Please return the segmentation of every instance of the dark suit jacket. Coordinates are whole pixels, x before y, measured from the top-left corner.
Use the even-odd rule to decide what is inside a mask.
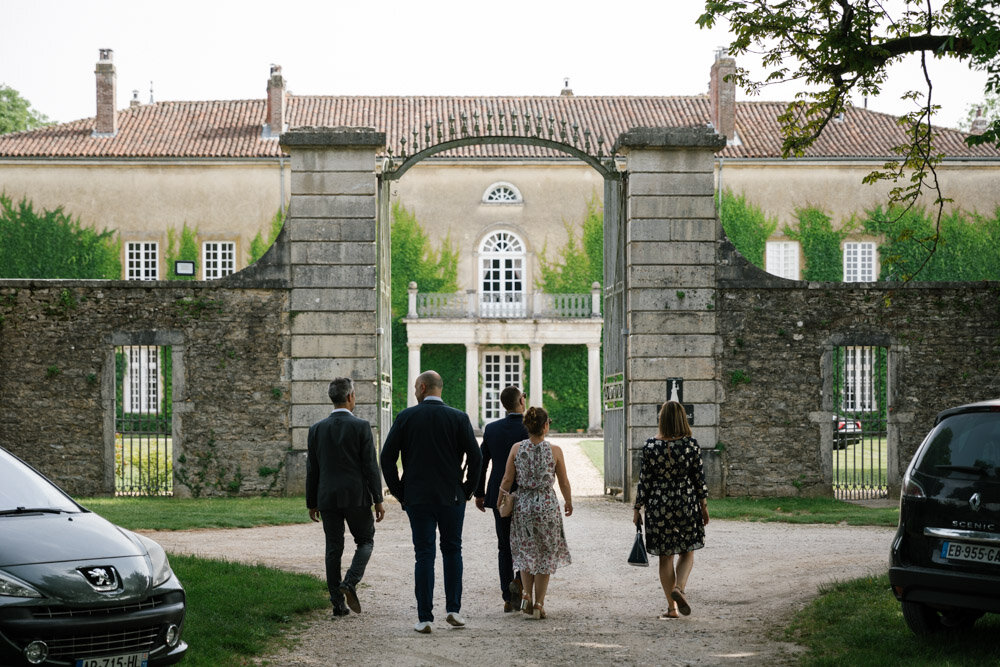
[[[405,505],[431,504],[438,505],[458,504],[467,501],[471,496],[479,476],[482,458],[470,421],[465,413],[434,399],[426,399],[417,405],[407,408],[398,414],[386,438],[381,453],[381,467],[386,484],[391,494]],[[403,475],[400,479],[396,463],[402,457]],[[463,482],[463,457],[466,465],[466,478]]]
[[[382,502],[381,483],[370,424],[348,412],[333,412],[329,417],[312,425],[309,429],[306,486],[306,501],[308,509],[329,509],[363,507]]]
[[[513,445],[530,437],[523,423],[523,415],[518,413],[510,413],[503,419],[492,422],[485,427],[481,449],[483,464],[475,497],[485,497],[485,506],[495,508],[509,453]],[[492,467],[487,487],[487,469],[491,463]]]

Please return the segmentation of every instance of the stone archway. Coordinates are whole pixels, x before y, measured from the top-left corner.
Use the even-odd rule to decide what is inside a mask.
[[[385,133],[365,128],[305,128],[284,133],[280,141],[292,160],[292,196],[287,220],[291,269],[291,421],[293,450],[305,449],[308,426],[329,412],[321,387],[334,375],[350,375],[358,384],[358,415],[371,421],[381,441],[391,421],[391,353],[388,280],[388,182],[425,156],[457,146],[478,143],[529,143],[557,148],[586,160],[605,176],[605,347],[604,390],[606,486],[631,498],[639,448],[655,428],[658,405],[667,398],[666,377],[684,378],[684,402],[692,405],[695,432],[703,446],[713,447],[717,440],[719,385],[716,372],[714,315],[717,247],[720,235],[714,200],[713,154],[725,140],[708,128],[640,128],[621,135],[608,159],[597,159],[574,146],[536,137],[468,137],[439,143],[395,165],[391,157],[378,157],[384,148]]]

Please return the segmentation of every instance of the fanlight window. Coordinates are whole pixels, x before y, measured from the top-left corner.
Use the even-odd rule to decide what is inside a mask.
[[[522,199],[521,194],[516,187],[509,183],[502,182],[491,185],[485,192],[482,201],[486,203],[506,204],[521,203]]]
[[[483,241],[480,251],[480,317],[522,317],[525,313],[525,252],[523,242],[515,235],[506,231],[498,231],[493,233]]]

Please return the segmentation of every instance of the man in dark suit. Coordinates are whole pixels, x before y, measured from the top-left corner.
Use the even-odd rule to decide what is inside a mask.
[[[466,623],[460,614],[462,590],[462,534],[466,504],[478,479],[482,458],[472,427],[467,414],[444,404],[441,397],[444,382],[436,371],[425,371],[418,376],[414,389],[418,404],[401,411],[397,416],[386,438],[381,453],[381,468],[389,492],[400,501],[409,518],[415,553],[415,592],[418,614],[417,632],[431,633],[434,582],[435,536],[439,530],[443,565],[447,620],[451,626],[462,627]],[[397,460],[402,457],[402,479],[397,469]],[[463,458],[466,477],[463,481]]]
[[[306,501],[310,518],[317,523],[322,518],[326,541],[326,578],[334,615],[343,616],[349,614],[348,607],[356,613],[361,611],[356,589],[362,578],[373,549],[374,523],[383,519],[384,511],[379,472],[370,423],[352,415],[356,400],[353,382],[350,378],[335,378],[329,385],[328,394],[335,407],[328,418],[311,425],[308,435]],[[345,521],[357,546],[351,564],[345,576],[341,580],[341,560],[344,548],[344,528]],[[375,511],[373,520],[372,508],[373,502]]]
[[[507,412],[506,418],[489,423],[484,429],[481,449],[483,464],[475,496],[476,507],[484,513],[487,507],[492,508],[498,542],[498,559],[500,583],[503,600],[504,613],[514,611],[520,602],[521,592],[520,577],[513,572],[510,538],[511,517],[501,517],[497,505],[500,484],[504,476],[507,461],[512,445],[528,438],[528,432],[523,423],[523,415],[526,403],[524,395],[517,386],[510,386],[501,391],[500,400]],[[487,470],[492,467],[487,486]]]

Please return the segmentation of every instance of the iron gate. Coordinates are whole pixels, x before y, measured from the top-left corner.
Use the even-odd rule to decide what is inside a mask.
[[[604,318],[603,332],[604,364],[603,398],[604,412],[604,482],[606,490],[616,492],[625,490],[626,442],[626,404],[625,331],[627,324],[625,317],[626,291],[624,191],[625,174],[619,179],[605,178],[604,209]]]
[[[172,367],[171,346],[132,345],[116,347],[115,471],[115,495],[147,496],[152,495],[172,495]]]
[[[833,432],[832,466],[834,496],[840,499],[850,500],[888,498],[887,469],[887,382],[887,348],[876,346],[846,346],[833,349],[833,362],[835,407],[831,428]]]
[[[376,217],[377,260],[378,292],[376,304],[377,340],[378,414],[379,439],[384,441],[392,424],[392,344],[391,281],[391,255],[390,238],[391,224],[390,201],[390,181],[380,174],[378,181],[378,193]]]

